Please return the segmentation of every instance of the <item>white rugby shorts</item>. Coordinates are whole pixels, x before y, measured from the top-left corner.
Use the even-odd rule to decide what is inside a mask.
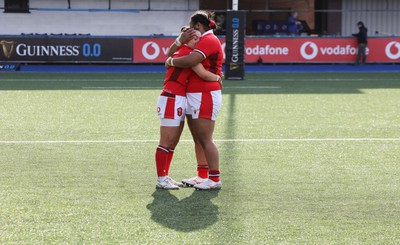
[[[216,120],[222,104],[222,97],[221,90],[217,90],[213,91],[209,91],[193,93],[187,93],[187,106],[186,110],[187,110],[186,114],[191,115],[193,119],[204,118],[202,119]]]
[[[186,112],[186,106],[187,100],[185,96],[174,95],[172,98],[172,96],[168,96],[160,95],[157,102],[157,113],[160,119],[161,126],[180,126],[181,122],[184,121],[185,116]]]

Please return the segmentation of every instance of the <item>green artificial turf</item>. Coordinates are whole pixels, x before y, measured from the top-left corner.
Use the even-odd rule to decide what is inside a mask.
[[[220,152],[223,189],[219,191],[196,191],[186,188],[175,191],[155,190],[156,175],[154,157],[159,135],[159,121],[156,114],[155,105],[163,84],[163,74],[108,74],[0,73],[0,244],[251,244],[400,244],[400,238],[400,105],[400,79],[398,73],[304,73],[282,74],[249,73],[244,81],[224,81],[223,104],[216,126],[214,138]],[[170,175],[177,180],[193,176],[196,172],[194,152],[189,132],[185,129],[175,153]]]

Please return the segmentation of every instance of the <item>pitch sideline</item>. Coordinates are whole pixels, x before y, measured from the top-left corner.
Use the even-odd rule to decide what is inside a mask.
[[[280,138],[282,139],[277,138],[273,139],[263,138],[265,139],[215,139],[214,142],[318,142],[341,141],[345,142],[348,141],[400,141],[400,138]],[[126,140],[0,140],[0,144],[80,144],[103,143],[151,143],[158,142],[158,140],[154,140],[148,139],[140,140],[128,139]],[[192,142],[192,140],[180,140],[180,142]]]

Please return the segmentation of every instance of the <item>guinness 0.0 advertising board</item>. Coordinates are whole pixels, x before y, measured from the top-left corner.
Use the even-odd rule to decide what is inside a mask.
[[[47,36],[41,37],[19,36],[0,36],[0,70],[14,70],[18,68],[15,64],[22,63],[141,63],[163,64],[167,58],[168,48],[176,37],[126,37],[122,38],[116,37],[55,37]],[[255,37],[247,37],[244,41],[244,32],[241,28],[242,23],[244,27],[244,17],[230,17],[230,24],[233,28],[227,33],[226,38],[218,37],[226,52],[224,56],[225,68],[225,75],[227,79],[243,79],[245,73],[244,69],[245,63],[294,63],[353,63],[357,55],[357,43],[356,38],[349,37],[329,38],[321,38],[299,37],[293,38]],[[368,46],[366,50],[368,63],[400,63],[400,37],[371,37],[368,41]],[[235,15],[238,11],[227,11]]]
[[[92,63],[103,63],[107,62],[118,63],[132,63],[133,57],[133,43],[132,38],[117,38],[81,37],[50,37],[52,36],[38,37],[0,36],[0,43],[1,47],[0,54],[0,62],[41,62],[48,63],[57,62]]]
[[[226,35],[226,44],[225,75],[225,79],[244,79],[245,71],[244,55],[245,51],[245,41],[244,36],[245,38],[246,14],[244,11],[227,11],[226,22],[226,28],[227,26]]]

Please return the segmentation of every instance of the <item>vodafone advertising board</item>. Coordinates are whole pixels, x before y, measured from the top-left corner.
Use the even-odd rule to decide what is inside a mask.
[[[168,48],[169,50],[170,45],[174,42],[175,38],[135,38],[133,41],[134,49],[133,60],[137,63],[146,63],[153,62],[157,63],[159,62],[164,63],[167,58]],[[220,41],[222,45],[223,50],[225,50],[225,39],[220,37]],[[225,59],[225,53],[224,56]]]
[[[246,39],[246,62],[255,62],[260,58],[265,62],[299,62],[303,63],[312,62],[343,63],[354,62],[357,54],[357,40],[353,38],[283,38],[279,39]],[[367,57],[367,62],[400,62],[400,38],[370,38],[368,41],[368,46],[366,51]]]
[[[357,54],[357,43],[355,38],[246,38],[245,43],[245,59],[246,63],[256,63],[261,58],[263,63],[349,63],[354,62]],[[168,49],[174,40],[174,38],[134,38],[134,48],[133,61],[136,63],[162,63],[166,60]],[[392,63],[396,63],[400,62],[400,38],[371,38],[368,40],[367,57],[367,62]],[[225,38],[219,38],[224,48],[225,48]]]
[[[159,62],[164,63],[167,58],[168,49],[175,39],[171,38],[134,38],[133,41],[134,52],[133,53],[133,61],[136,63],[144,63],[153,62],[157,63]]]

